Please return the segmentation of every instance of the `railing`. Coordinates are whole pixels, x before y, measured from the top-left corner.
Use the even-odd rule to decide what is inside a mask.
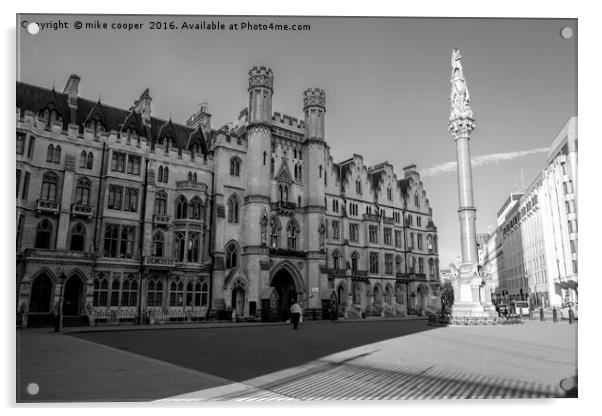
[[[380,216],[379,215],[371,214],[363,214],[363,219],[366,220],[378,222],[380,220]]]
[[[394,217],[385,217],[387,216],[383,217],[383,222],[386,224],[395,224],[395,220]]]
[[[60,208],[60,204],[59,202],[40,199],[38,199],[37,202],[37,206],[36,210],[38,213],[43,212],[49,212],[57,214],[59,212]]]
[[[91,206],[86,204],[82,204],[74,203],[71,207],[71,213],[73,216],[77,216],[92,217],[94,213],[94,208]]]
[[[164,215],[159,215],[155,214],[154,216],[153,214],[153,223],[156,225],[169,225],[170,221],[170,216]]]
[[[346,275],[346,269],[329,268],[325,270],[328,275],[338,276],[342,276]]]
[[[176,184],[176,189],[181,190],[193,190],[202,192],[206,192],[207,190],[207,186],[206,184],[201,182],[190,181],[186,180],[188,181],[177,181]]]
[[[297,204],[293,202],[287,201],[280,201],[276,202],[273,202],[271,205],[272,210],[277,210],[280,214],[285,215],[293,215],[297,207]]]
[[[175,265],[175,261],[173,258],[163,257],[149,256],[145,256],[144,259],[144,265],[147,266],[170,267],[176,266]]]

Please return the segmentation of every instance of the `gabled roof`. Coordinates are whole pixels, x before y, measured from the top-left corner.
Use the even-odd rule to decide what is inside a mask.
[[[103,104],[99,100],[93,101],[84,98],[78,97],[77,102],[77,112],[75,116],[75,120],[71,120],[71,113],[68,103],[68,94],[57,92],[54,88],[51,90],[17,81],[16,88],[16,106],[23,111],[29,110],[37,114],[45,108],[56,109],[63,122],[63,130],[70,124],[77,124],[82,132],[87,121],[96,117],[100,119],[108,131],[116,131],[120,132],[130,128],[137,130],[138,134],[145,137],[153,144],[163,135],[170,133],[173,140],[178,149],[189,149],[192,144],[199,145],[202,153],[206,156],[209,150],[209,144],[202,130],[195,129],[179,124],[152,117],[150,128],[144,125],[141,115],[132,109],[126,110]]]

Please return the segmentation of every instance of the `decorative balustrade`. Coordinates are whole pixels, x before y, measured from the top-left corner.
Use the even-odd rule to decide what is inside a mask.
[[[380,217],[379,215],[371,214],[363,214],[363,219],[365,220],[378,222],[380,221]]]
[[[153,223],[156,225],[169,225],[170,223],[170,216],[166,215],[159,215],[155,214],[154,216],[153,214]]]
[[[277,202],[273,202],[271,205],[272,210],[275,210],[279,212],[279,214],[284,215],[293,215],[297,207],[297,204],[293,202],[287,201],[279,201]]]
[[[173,258],[163,257],[149,256],[145,256],[144,259],[144,265],[146,266],[163,267],[174,267],[175,265],[175,261]]]
[[[207,190],[207,186],[205,183],[185,180],[187,181],[177,181],[176,184],[176,189],[179,190],[192,190],[202,192],[206,192]]]
[[[346,274],[346,269],[328,268],[326,271],[328,275],[337,276],[345,276]]]
[[[383,222],[386,224],[395,224],[395,220],[394,217],[385,217],[387,216],[383,217]]]
[[[37,206],[36,210],[38,213],[45,212],[56,214],[58,214],[60,209],[60,203],[56,201],[42,200],[44,199],[38,199],[37,202]]]
[[[71,214],[74,216],[92,217],[94,213],[94,208],[91,206],[86,204],[82,204],[74,203],[71,207]]]

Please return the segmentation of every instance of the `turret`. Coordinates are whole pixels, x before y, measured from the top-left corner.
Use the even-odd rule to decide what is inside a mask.
[[[68,94],[68,104],[70,109],[71,115],[71,122],[75,123],[77,112],[78,89],[80,78],[77,74],[71,74],[63,91],[63,93]]]
[[[324,140],[325,122],[325,109],[326,99],[324,90],[317,88],[311,88],[304,91],[303,96],[306,132],[306,138],[311,139]]]
[[[263,66],[258,67],[256,66],[249,70],[248,76],[249,86],[248,85],[249,99],[249,124],[263,124],[268,125],[271,123],[272,111],[273,77],[272,70]]]

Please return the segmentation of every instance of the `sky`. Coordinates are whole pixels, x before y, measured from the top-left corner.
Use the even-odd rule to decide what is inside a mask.
[[[444,267],[460,256],[457,184],[454,143],[448,131],[451,49],[460,47],[476,125],[470,143],[478,233],[496,224],[496,212],[509,194],[528,185],[545,166],[548,147],[569,118],[577,113],[577,22],[572,19],[521,19],[367,18],[164,16],[160,17],[130,16],[26,15],[21,19],[43,23],[68,22],[69,29],[45,29],[33,36],[23,29],[17,31],[18,53],[17,80],[61,90],[72,72],[81,76],[80,96],[127,109],[147,86],[151,91],[153,115],[183,123],[204,101],[208,102],[214,128],[234,120],[247,104],[247,71],[254,65],[269,66],[275,74],[273,110],[302,119],[302,92],[311,86],[326,90],[326,138],[336,163],[358,152],[368,165],[389,161],[401,178],[403,166],[416,164],[422,178],[438,229],[440,264]],[[228,26],[232,23],[310,24],[312,30],[288,32],[231,30],[218,31],[148,29],[151,21],[182,23],[219,22]],[[74,21],[144,23],[143,29],[130,31],[105,29],[74,30]],[[564,26],[573,28],[573,37],[565,40],[560,33]]]

